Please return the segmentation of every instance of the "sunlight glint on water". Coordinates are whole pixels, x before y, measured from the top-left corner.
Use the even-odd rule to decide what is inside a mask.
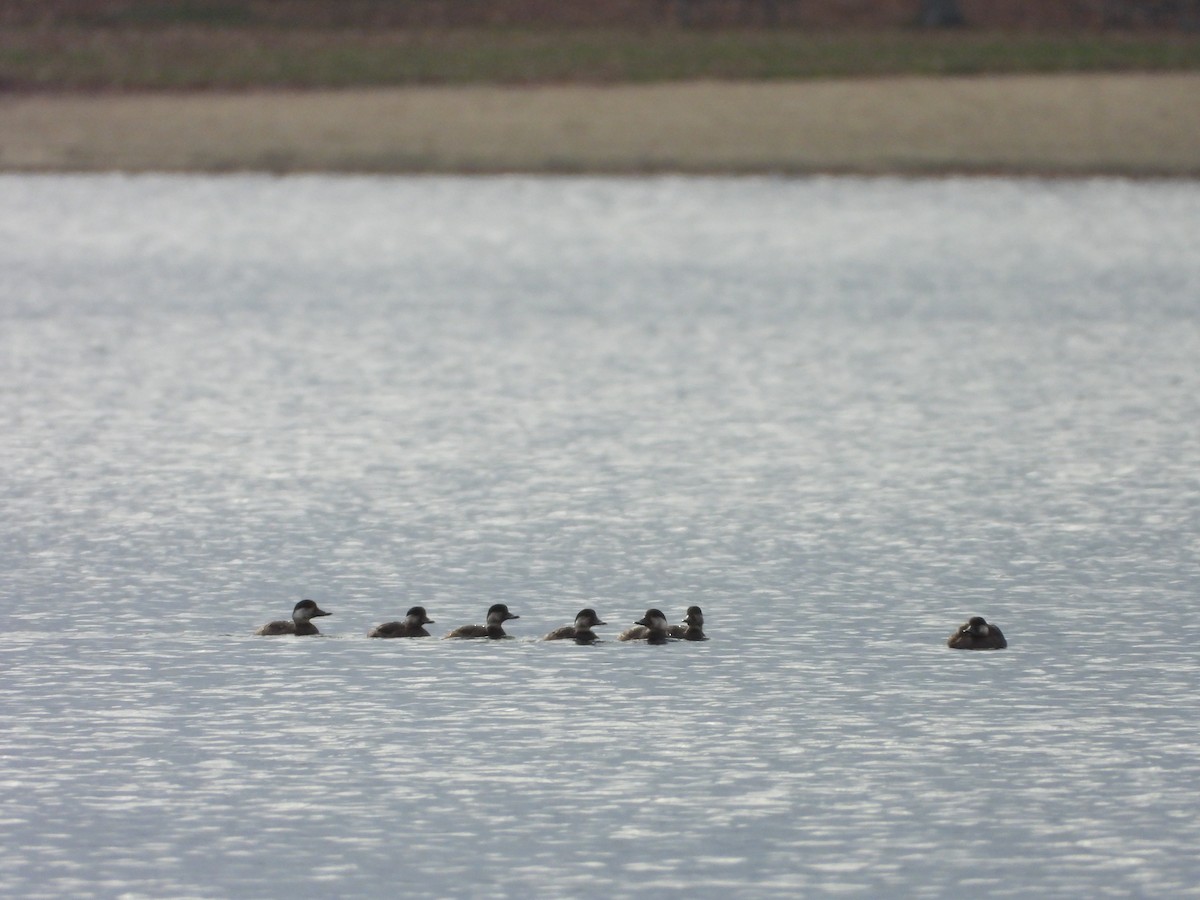
[[[1200,584],[1200,187],[1190,183],[718,179],[118,177],[0,177],[0,509],[0,601],[6,632],[0,658],[0,894],[25,897],[233,896],[457,896],[1184,895],[1200,884],[1195,601]],[[492,601],[512,607],[511,641],[367,640],[367,630],[422,604],[439,634],[482,618]],[[655,647],[611,640],[652,605],[677,622],[690,604],[703,606],[711,641]],[[254,638],[251,631],[304,597],[331,611],[320,638]],[[1003,626],[1010,649],[984,655],[946,650],[949,631],[975,613]],[[596,647],[536,640],[586,605],[608,622]]]

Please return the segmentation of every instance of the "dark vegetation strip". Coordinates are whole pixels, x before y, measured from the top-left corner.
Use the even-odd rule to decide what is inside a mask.
[[[1143,18],[1105,19],[1095,11],[1157,9],[1165,5],[1122,0],[1085,3],[1048,0],[954,0],[972,27],[949,29],[910,28],[925,0],[885,0],[847,5],[843,0],[0,0],[0,90],[127,90],[248,89],[256,87],[325,88],[435,84],[641,83],[697,79],[755,80],[904,75],[1200,70],[1200,30],[1189,30],[1186,15],[1166,24]],[[1200,0],[1178,0],[1172,9],[1200,11]],[[1075,24],[1051,14],[1089,12]],[[1004,22],[1045,25],[999,31]],[[680,26],[685,14],[693,27]]]
[[[211,27],[328,28],[362,27],[397,28],[510,26],[643,28],[667,25],[695,27],[774,26],[809,28],[873,29],[955,24],[990,30],[1200,29],[1200,0],[573,0],[571,0],[1,0],[0,25],[58,27],[154,27],[196,25]]]

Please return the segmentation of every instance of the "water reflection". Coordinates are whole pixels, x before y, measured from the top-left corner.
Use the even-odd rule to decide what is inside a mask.
[[[0,648],[3,823],[0,886],[9,895],[392,895],[400,872],[411,896],[788,896],[837,890],[862,894],[1033,893],[1185,893],[1196,880],[1196,676],[1184,614],[1197,588],[1200,256],[1191,237],[1200,191],[1181,183],[714,179],[52,178],[1,178],[3,320],[0,547],[7,640]],[[505,641],[369,640],[368,630],[419,603],[448,629],[499,602],[518,612]],[[690,605],[702,606],[710,641],[621,644],[612,638],[654,606],[677,623]],[[308,596],[330,611],[319,638],[254,638],[251,631]],[[1011,646],[999,654],[950,653],[945,636],[973,613],[1001,624]],[[594,647],[539,639],[587,605],[608,623]]]

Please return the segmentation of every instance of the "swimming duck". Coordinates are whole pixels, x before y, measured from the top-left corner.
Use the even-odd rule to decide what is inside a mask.
[[[453,630],[444,637],[448,639],[455,638],[491,638],[495,639],[507,637],[503,627],[503,622],[512,619],[516,619],[520,617],[511,613],[505,604],[494,604],[488,609],[486,625],[464,625]]]
[[[425,608],[420,606],[416,606],[409,609],[404,620],[384,623],[378,626],[368,633],[368,637],[380,638],[429,637],[429,633],[423,626],[429,624],[436,624],[427,615]]]
[[[573,640],[577,643],[588,644],[596,642],[598,639],[592,629],[597,626],[605,625],[606,623],[600,620],[594,609],[584,608],[577,614],[572,625],[563,626],[552,631],[544,637],[544,640]]]
[[[666,617],[660,610],[652,608],[647,610],[643,618],[636,621],[635,626],[623,632],[618,636],[618,640],[623,642],[639,640],[645,640],[653,644],[659,644],[668,642],[668,625]]]
[[[708,640],[703,630],[704,620],[701,608],[697,606],[690,606],[683,620],[684,625],[673,625],[668,628],[668,635],[673,638],[694,641],[701,641]]]
[[[310,620],[316,617],[332,615],[320,609],[314,600],[308,599],[303,599],[294,606],[291,620],[278,620],[270,622],[260,627],[254,634],[262,636],[285,635],[316,635],[320,633]]]
[[[947,642],[948,647],[955,649],[979,650],[1000,649],[1007,647],[1007,642],[1002,632],[996,625],[987,623],[983,617],[976,616],[971,618],[951,635]]]

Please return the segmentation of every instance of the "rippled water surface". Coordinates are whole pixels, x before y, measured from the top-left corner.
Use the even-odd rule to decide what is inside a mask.
[[[1200,884],[1200,697],[1196,615],[1200,559],[1200,185],[1189,183],[716,179],[245,178],[0,177],[0,834],[0,894],[16,897],[769,896],[1181,896]],[[509,641],[367,640],[368,629],[422,603],[444,631],[481,618],[496,600],[518,612]],[[677,622],[692,603],[704,607],[710,641],[652,646],[610,640],[652,605]],[[944,638],[973,613],[1001,624],[1011,647],[995,654],[948,651]],[[304,596],[331,611],[318,638],[252,636]],[[590,604],[609,622],[593,647],[536,640]]]

